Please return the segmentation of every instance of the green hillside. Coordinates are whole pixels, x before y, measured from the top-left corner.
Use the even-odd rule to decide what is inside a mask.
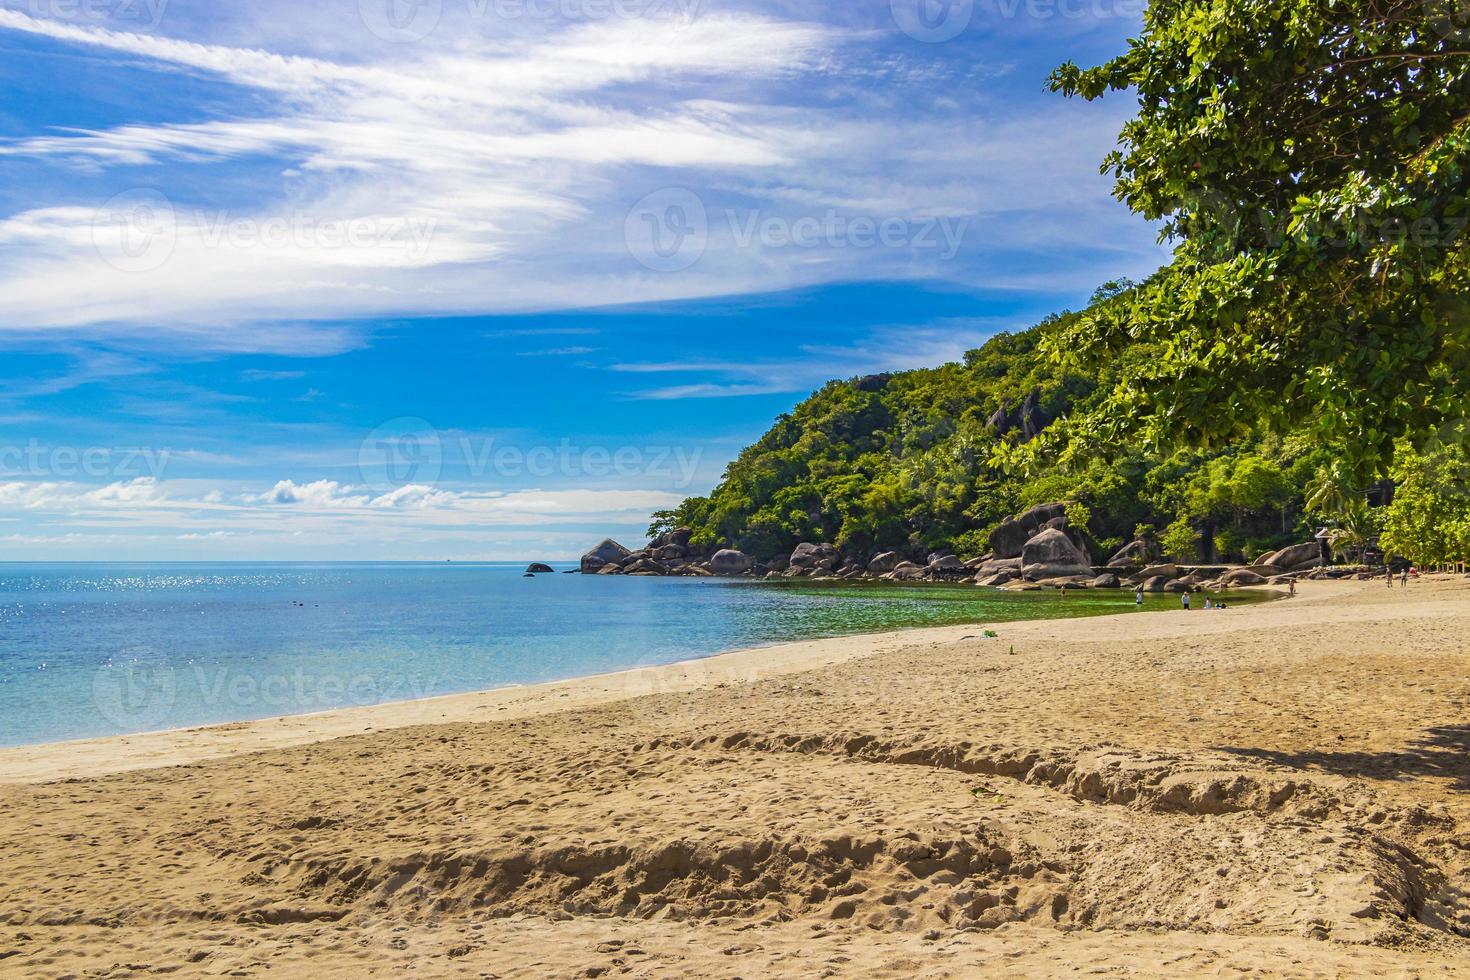
[[[1404,0],[1152,0],[1125,51],[1096,67],[1063,64],[1049,78],[1051,89],[1073,98],[1136,100],[1137,110],[1102,165],[1120,202],[1161,228],[1173,258],[1144,284],[1102,290],[1087,309],[987,343],[956,365],[831,383],[792,411],[735,461],[712,494],[655,517],[655,530],[685,524],[698,547],[731,546],[762,559],[782,554],[800,541],[830,542],[852,553],[892,548],[912,556],[947,545],[966,557],[984,552],[989,528],[1032,503],[1067,500],[1102,552],[1151,526],[1176,559],[1246,560],[1328,523],[1349,556],[1375,543],[1425,564],[1470,560],[1470,234],[1470,68],[1460,4]]]
[[[1096,409],[1112,388],[1113,377],[1087,377],[1061,369],[1039,349],[1043,338],[1069,329],[1077,316],[1068,312],[1020,333],[997,335],[956,364],[831,382],[796,407],[734,461],[716,490],[655,516],[654,533],[677,525],[693,528],[695,548],[734,547],[762,559],[789,553],[800,541],[830,542],[853,554],[893,549],[913,556],[949,547],[965,558],[983,554],[990,529],[1006,518],[1036,503],[1067,500],[1105,553],[1133,538],[1141,526],[1155,530],[1175,556],[1213,560],[1249,559],[1317,529],[1319,518],[1305,503],[1316,480],[1330,471],[1331,455],[1302,439],[1247,436],[1211,452],[1122,453],[1109,460],[1070,454],[1065,464],[1052,453],[1038,452],[1037,434],[1054,431],[1055,422]]]

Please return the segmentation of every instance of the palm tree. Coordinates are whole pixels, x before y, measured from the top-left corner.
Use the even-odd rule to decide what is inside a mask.
[[[1364,498],[1357,497],[1343,504],[1335,516],[1337,526],[1327,530],[1327,540],[1337,558],[1355,558],[1357,564],[1362,564],[1369,546],[1375,541],[1379,530],[1377,517]]]
[[[1342,514],[1352,508],[1355,502],[1362,502],[1362,492],[1355,487],[1345,463],[1339,459],[1318,470],[1315,480],[1308,488],[1305,504],[1308,511],[1331,516]]]

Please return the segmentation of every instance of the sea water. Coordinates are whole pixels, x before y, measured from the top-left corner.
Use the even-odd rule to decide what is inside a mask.
[[[933,625],[975,624],[1136,611],[1132,593],[1119,590],[1017,593],[954,585],[585,576],[559,573],[524,578],[525,563],[360,564],[65,564],[0,564],[0,745],[18,745],[256,719],[577,677],[676,661],[775,642]],[[1176,596],[1149,596],[1144,610],[1179,609]]]

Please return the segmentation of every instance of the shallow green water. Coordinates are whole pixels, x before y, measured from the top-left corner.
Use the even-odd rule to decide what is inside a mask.
[[[971,584],[906,584],[797,579],[747,586],[769,591],[771,605],[806,636],[837,635],[917,627],[970,624],[984,625],[1024,620],[1144,613],[1182,612],[1181,596],[1170,594],[1145,594],[1143,607],[1136,606],[1132,590],[1069,590],[1064,598],[1057,591],[1011,592],[976,587]],[[1270,593],[1243,591],[1210,595],[1231,605],[1246,605],[1269,600]],[[1203,592],[1192,595],[1193,612],[1205,616]]]

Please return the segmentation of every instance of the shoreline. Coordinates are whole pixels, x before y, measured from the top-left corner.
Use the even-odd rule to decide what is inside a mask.
[[[515,685],[262,718],[5,747],[0,747],[0,786],[110,775],[138,770],[199,763],[246,753],[293,747],[357,735],[422,725],[518,721],[560,711],[591,707],[652,694],[681,693],[733,682],[750,682],[836,665],[925,642],[956,642],[992,625],[1009,628],[1086,621],[1106,621],[1140,614],[1131,610],[1120,613],[914,627],[754,645],[657,665],[640,666],[553,681]],[[1242,610],[1271,605],[1290,596],[1275,589],[1250,589],[1270,596],[1264,601],[1234,608]],[[1341,583],[1314,582],[1308,595]],[[1178,610],[1150,610],[1161,617]]]
[[[189,764],[251,752],[299,746],[356,735],[424,725],[517,721],[563,711],[602,705],[653,694],[680,693],[730,682],[749,682],[848,662],[914,643],[955,641],[985,627],[984,622],[946,626],[918,627],[749,646],[660,665],[636,667],[554,681],[500,687],[241,721],[5,747],[0,747],[0,785],[43,782]],[[1098,616],[1010,622],[1055,622]],[[210,745],[188,745],[209,738]]]
[[[114,972],[321,977],[662,976],[1290,975],[1466,975],[1470,942],[1470,765],[1464,709],[1470,653],[1470,578],[1433,575],[1404,591],[1358,581],[1305,583],[1295,599],[1225,609],[995,623],[995,640],[973,623],[777,645],[592,678],[276,720],[0,751],[0,855],[0,973],[53,978]]]

